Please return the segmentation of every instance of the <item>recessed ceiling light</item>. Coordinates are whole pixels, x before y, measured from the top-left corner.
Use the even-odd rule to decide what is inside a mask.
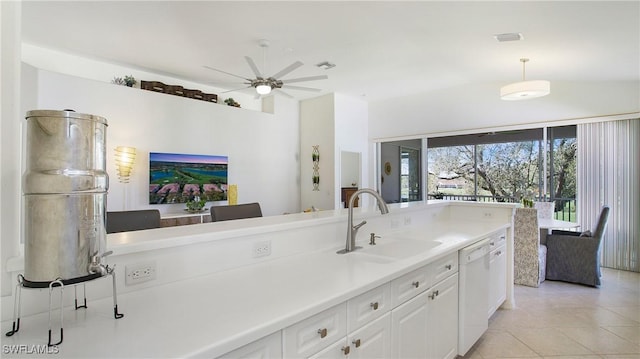
[[[521,33],[501,33],[503,34],[498,34],[494,35],[494,37],[498,42],[517,41],[524,39]]]
[[[327,70],[332,68],[336,66],[336,65],[327,61],[322,62],[315,65],[318,67]]]

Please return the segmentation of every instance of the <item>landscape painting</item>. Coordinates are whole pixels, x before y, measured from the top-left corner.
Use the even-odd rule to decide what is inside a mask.
[[[184,203],[198,197],[207,201],[227,201],[227,190],[228,156],[161,153],[151,152],[149,156],[150,179],[149,184],[149,204],[161,204]]]

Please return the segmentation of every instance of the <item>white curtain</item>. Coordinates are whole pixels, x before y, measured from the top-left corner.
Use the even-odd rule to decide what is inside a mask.
[[[602,246],[602,266],[612,268],[640,272],[640,163],[640,119],[633,119],[577,125],[578,152],[577,157],[577,197],[578,219],[582,230],[593,230],[602,206],[607,204],[611,209],[608,224]]]

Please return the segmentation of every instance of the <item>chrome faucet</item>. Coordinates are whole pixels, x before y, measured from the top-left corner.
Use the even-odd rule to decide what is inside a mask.
[[[337,252],[337,253],[342,254],[350,252],[356,249],[355,241],[358,230],[368,222],[364,221],[356,225],[353,225],[353,209],[355,201],[358,196],[363,193],[368,193],[376,198],[378,207],[382,215],[389,213],[388,207],[386,203],[379,193],[371,189],[367,188],[362,188],[353,193],[353,194],[350,198],[348,208],[348,223],[346,243],[345,249]]]

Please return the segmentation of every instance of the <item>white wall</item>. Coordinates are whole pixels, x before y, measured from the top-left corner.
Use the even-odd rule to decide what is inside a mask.
[[[545,97],[523,101],[504,101],[499,99],[500,83],[471,84],[443,90],[371,102],[369,106],[369,130],[371,139],[380,139],[396,137],[418,137],[422,135],[462,131],[478,130],[506,126],[547,123],[555,121],[629,113],[640,111],[640,87],[637,81],[596,83],[597,82],[565,82],[551,81],[551,94]]]
[[[334,94],[329,94],[315,98],[300,101],[300,168],[301,178],[300,191],[301,209],[307,209],[313,207],[320,209],[333,209],[335,189],[334,183],[335,171],[334,167],[335,163],[334,114]],[[312,152],[314,145],[319,145],[319,171],[320,179],[318,192],[313,190],[312,176],[313,172]]]
[[[73,109],[81,113],[88,113],[104,117],[108,120],[107,139],[107,168],[110,178],[110,186],[108,198],[108,210],[157,208],[164,212],[181,212],[185,205],[148,205],[149,166],[148,157],[149,152],[161,152],[214,155],[227,155],[229,160],[228,180],[230,184],[238,184],[238,203],[260,201],[265,216],[298,211],[297,184],[298,119],[296,102],[283,100],[277,105],[283,110],[276,115],[222,105],[70,76],[39,69],[37,87],[38,109]],[[125,185],[118,182],[115,170],[113,149],[120,145],[137,147],[136,162],[130,183]]]

